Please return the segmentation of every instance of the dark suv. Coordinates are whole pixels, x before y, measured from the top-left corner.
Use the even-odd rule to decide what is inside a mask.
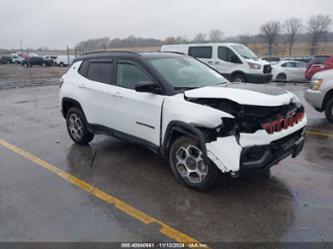
[[[9,55],[0,55],[0,64],[8,64],[12,63],[12,57]]]
[[[52,60],[48,60],[41,57],[28,57],[30,58],[26,58],[23,62],[22,60],[22,65],[25,67],[30,67],[28,66],[32,67],[34,65],[39,65],[44,67],[48,66],[52,66],[53,65],[53,61]]]

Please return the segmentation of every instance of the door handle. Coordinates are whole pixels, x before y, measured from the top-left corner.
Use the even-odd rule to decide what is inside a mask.
[[[79,84],[78,86],[79,88],[86,89],[88,87],[84,84]]]
[[[212,64],[214,62],[212,61],[208,61],[208,64]]]
[[[112,96],[116,97],[121,98],[123,97],[121,93],[117,92],[113,93],[112,92]]]

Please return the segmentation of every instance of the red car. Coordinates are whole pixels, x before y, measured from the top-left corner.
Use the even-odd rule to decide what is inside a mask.
[[[333,69],[333,55],[316,55],[318,56],[314,56],[308,64],[305,73],[305,77],[307,80],[311,80],[312,76],[316,73],[320,71],[331,69]]]

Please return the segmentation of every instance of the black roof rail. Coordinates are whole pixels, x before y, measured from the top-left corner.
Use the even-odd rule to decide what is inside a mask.
[[[99,54],[103,54],[104,52],[104,54],[113,53],[129,53],[139,55],[139,53],[134,51],[118,50],[111,50],[107,51],[103,50],[96,50],[98,51],[93,51],[84,53],[83,55]]]
[[[184,55],[188,55],[182,52],[174,51],[161,51],[163,54],[163,52],[166,53],[172,53]]]

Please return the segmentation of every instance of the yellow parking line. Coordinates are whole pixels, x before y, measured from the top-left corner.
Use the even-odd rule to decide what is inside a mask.
[[[99,199],[110,204],[114,205],[117,209],[140,221],[145,224],[149,224],[156,223],[160,225],[160,232],[164,235],[178,242],[187,243],[199,243],[199,241],[173,228],[161,221],[141,211],[121,200],[115,197],[114,197],[82,180],[74,176],[34,155],[0,138],[0,145],[31,161],[45,169],[53,173],[87,192],[93,195]]]
[[[328,132],[324,132],[310,131],[305,131],[305,133],[311,135],[320,136],[333,137],[333,133]]]

